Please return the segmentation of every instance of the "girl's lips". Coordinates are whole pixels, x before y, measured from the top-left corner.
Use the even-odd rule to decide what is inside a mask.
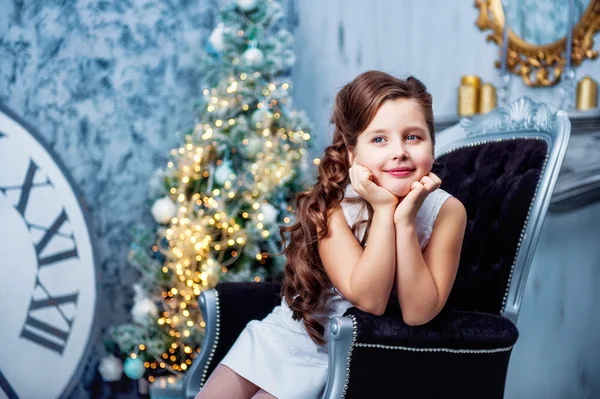
[[[395,177],[405,177],[413,173],[414,170],[401,170],[403,171],[397,170],[399,171],[389,171],[385,172]]]

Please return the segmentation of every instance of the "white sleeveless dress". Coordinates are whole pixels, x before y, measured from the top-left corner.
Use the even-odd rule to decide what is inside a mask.
[[[255,320],[249,322],[221,363],[230,368],[243,377],[279,399],[303,399],[318,398],[322,395],[326,382],[328,359],[327,349],[314,343],[307,334],[302,321],[292,320],[292,313],[285,300],[261,321]],[[428,195],[416,217],[417,234],[421,250],[426,247],[439,211],[444,202],[451,196],[444,191],[439,189]],[[342,296],[339,291],[332,287],[332,295],[328,300],[324,309],[314,316],[325,328],[325,337],[328,337],[329,319],[335,316],[340,316],[353,305]],[[357,221],[366,219],[367,211],[358,204],[353,204],[343,201],[341,205],[350,227]],[[345,191],[345,198],[355,198],[359,195],[348,185]],[[356,232],[357,240],[361,240],[364,233],[364,227]]]

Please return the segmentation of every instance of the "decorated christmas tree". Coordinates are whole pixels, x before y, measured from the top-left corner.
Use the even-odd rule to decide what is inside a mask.
[[[113,328],[107,343],[109,350],[125,359],[124,372],[131,378],[148,377],[151,382],[157,374],[185,372],[200,349],[204,325],[196,301],[202,291],[213,287],[220,281],[253,281],[276,280],[282,277],[284,261],[278,226],[293,223],[295,193],[305,189],[314,176],[307,148],[311,145],[310,125],[306,115],[293,109],[290,94],[289,71],[294,61],[291,33],[281,27],[282,6],[274,0],[237,0],[227,5],[220,13],[220,21],[208,39],[200,67],[205,78],[197,124],[182,134],[180,147],[171,151],[171,157],[166,167],[156,172],[150,185],[151,212],[157,224],[135,228],[129,259],[130,264],[141,272],[139,282],[134,285],[135,295],[132,311],[133,322]],[[120,375],[121,360],[110,355],[101,362],[100,371],[105,380],[117,379]]]

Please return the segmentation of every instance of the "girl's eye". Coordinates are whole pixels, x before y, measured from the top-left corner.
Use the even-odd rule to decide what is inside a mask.
[[[407,138],[407,140],[414,141],[412,140],[417,140],[419,137],[416,135],[408,135]]]
[[[374,138],[373,137],[372,142],[377,143],[382,143],[384,139],[383,137],[379,136]]]

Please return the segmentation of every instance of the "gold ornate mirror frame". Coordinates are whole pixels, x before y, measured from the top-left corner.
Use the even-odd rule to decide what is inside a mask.
[[[514,74],[521,76],[527,86],[535,87],[555,85],[560,79],[566,60],[563,55],[566,50],[566,36],[550,44],[536,45],[525,41],[509,28],[508,41],[507,69]],[[584,59],[593,59],[598,57],[599,52],[593,50],[594,43],[593,38],[596,32],[600,31],[600,0],[591,0],[589,5],[579,21],[573,26],[571,63],[573,67],[580,65]],[[483,31],[490,29],[494,31],[487,37],[487,41],[495,41],[501,49],[502,45],[505,16],[502,6],[501,0],[476,0],[476,6],[480,11],[476,25]],[[500,68],[500,61],[496,61],[496,67]]]

